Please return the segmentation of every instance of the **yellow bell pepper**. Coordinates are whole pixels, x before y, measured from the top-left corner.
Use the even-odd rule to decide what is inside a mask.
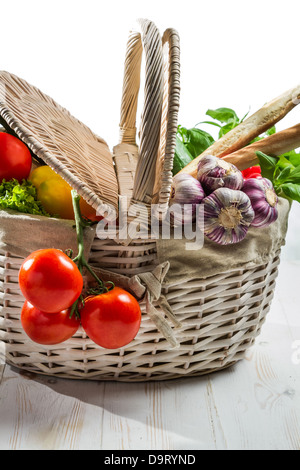
[[[66,219],[74,219],[74,215],[71,192],[72,188],[64,179],[48,166],[46,165],[35,168],[31,173],[28,178],[37,189],[37,197],[45,209],[50,215]],[[99,220],[102,218],[96,216],[96,211],[81,197],[80,204],[81,212],[83,216],[93,221]]]

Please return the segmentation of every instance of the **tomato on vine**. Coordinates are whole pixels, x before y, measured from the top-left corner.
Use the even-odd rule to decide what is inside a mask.
[[[76,264],[64,253],[60,250],[56,249],[42,249],[33,252],[25,259],[21,266],[19,273],[19,285],[22,293],[26,300],[27,300],[39,310],[50,313],[60,311],[69,308],[80,297],[83,287],[83,277]]]
[[[39,344],[48,345],[53,345],[61,343],[72,337],[77,331],[80,325],[80,320],[75,315],[71,316],[70,313],[70,309],[63,310],[55,313],[47,313],[40,310],[35,307],[27,301],[25,301],[21,313],[21,323],[24,330],[28,337],[33,341]]]
[[[81,323],[83,328],[89,337],[93,341],[98,345],[104,348],[111,349],[118,349],[130,343],[136,336],[139,330],[141,322],[141,310],[138,301],[127,291],[119,287],[113,287],[112,289],[98,295],[90,296],[85,299],[84,305],[80,310]]]
[[[93,223],[82,217],[80,209],[80,198],[74,189],[72,192],[72,199],[74,210],[78,250],[78,254],[73,260],[60,250],[56,249],[46,249],[38,250],[29,255],[22,264],[19,273],[19,286],[26,300],[22,310],[21,319],[24,330],[33,341],[43,344],[54,344],[64,341],[76,332],[79,325],[79,318],[83,328],[91,340],[101,347],[112,349],[118,349],[130,343],[136,336],[139,330],[141,322],[141,310],[138,301],[128,291],[116,286],[111,282],[105,283],[100,279],[86,260],[84,254],[83,229]],[[92,276],[97,285],[92,290],[92,294],[84,299],[83,294],[83,281],[82,272],[84,268]]]
[[[83,230],[86,223],[82,218],[80,212],[80,197],[73,189],[72,194],[75,218],[78,247],[78,254],[74,261],[78,263],[79,269],[85,268],[92,276],[96,283],[96,287],[92,289],[92,294],[85,298],[81,304],[80,309],[76,306],[81,319],[81,325],[91,340],[95,342],[99,346],[110,349],[117,349],[126,345],[134,339],[139,330],[141,322],[141,310],[138,301],[126,290],[116,286],[112,282],[104,283],[97,275],[86,260],[84,255],[83,236]]]

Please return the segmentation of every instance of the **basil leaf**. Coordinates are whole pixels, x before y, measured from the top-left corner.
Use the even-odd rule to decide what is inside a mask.
[[[293,200],[300,202],[300,185],[291,183],[286,183],[282,185],[281,184],[280,188],[284,194],[284,195]]]
[[[300,165],[300,153],[298,153],[294,150],[291,151],[283,155],[290,163],[296,167],[299,165]]]
[[[221,125],[215,122],[211,121],[203,121],[198,123],[193,127],[197,127],[200,124],[210,124],[216,126],[220,128],[222,127]]]
[[[177,131],[177,135],[180,136],[181,139],[183,143],[189,142],[188,141],[188,129],[180,125],[178,125]]]
[[[289,174],[287,180],[287,182],[295,183],[299,184],[300,182],[300,166],[299,164],[296,168],[292,169]],[[292,165],[291,168],[293,168]]]
[[[187,149],[185,145],[180,139],[177,135],[176,137],[176,144],[173,162],[173,176],[176,174],[189,163],[193,160],[193,158]]]
[[[188,130],[188,141],[186,144],[187,148],[191,155],[195,158],[207,149],[214,141],[213,137],[208,133],[202,130],[195,128]]]
[[[276,166],[278,162],[278,158],[274,157],[271,157],[267,155],[262,152],[256,152],[257,158],[258,158],[261,169],[262,176],[268,179],[272,182],[273,182],[273,177]]]
[[[287,167],[289,167],[294,168],[294,164],[293,166],[290,161],[283,155],[279,157],[278,164],[279,168],[283,169]]]
[[[276,180],[275,183],[279,184],[289,179],[289,175],[290,176],[293,169],[293,166],[289,165],[291,166],[286,166],[284,169],[279,172],[278,176],[276,176]],[[274,178],[275,176],[276,170],[274,173]],[[276,169],[278,168],[280,167],[276,167]]]
[[[210,134],[205,131],[195,128],[187,129],[181,126],[180,126],[177,133],[177,136],[180,137],[182,142],[188,151],[192,158],[195,158],[208,148],[214,142],[214,138]]]
[[[218,120],[222,123],[237,122],[239,122],[239,119],[237,115],[234,110],[230,108],[229,108],[224,107],[213,110],[211,109],[207,110],[206,115],[208,115],[214,119]]]

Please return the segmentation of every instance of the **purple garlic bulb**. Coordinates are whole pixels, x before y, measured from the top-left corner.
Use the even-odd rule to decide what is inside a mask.
[[[242,190],[250,198],[251,202],[255,215],[252,225],[256,227],[265,227],[276,221],[278,217],[278,211],[277,207],[278,203],[278,198],[275,192],[272,182],[266,178],[250,178],[245,181]]]
[[[242,173],[236,166],[217,157],[210,155],[206,155],[200,159],[198,166],[197,178],[201,183],[206,193],[208,194],[219,188],[226,187],[230,189],[239,190],[242,188],[244,180]]]
[[[244,239],[254,218],[254,212],[249,197],[243,192],[239,190],[234,190],[227,188],[219,188],[202,201],[203,209],[203,230],[206,237],[215,242],[222,245],[234,244],[239,242]]]
[[[170,207],[170,212],[172,219],[175,224],[180,224],[193,222],[195,220],[197,207],[201,202],[205,196],[205,194],[201,184],[196,178],[188,174],[181,173],[174,176],[171,190],[171,194],[169,203]]]

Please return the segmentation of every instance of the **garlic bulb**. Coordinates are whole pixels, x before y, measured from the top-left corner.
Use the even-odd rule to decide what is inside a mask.
[[[243,192],[250,198],[251,202],[255,215],[252,225],[256,227],[265,227],[277,220],[278,216],[278,208],[277,210],[278,199],[271,181],[265,178],[251,178],[246,180],[242,189]]]
[[[219,244],[224,245],[237,243],[244,239],[254,218],[254,212],[249,197],[243,192],[239,190],[234,190],[227,188],[219,188],[202,200],[203,210],[203,230],[206,237]]]
[[[169,203],[170,207],[170,213],[174,223],[179,224],[192,222],[195,220],[197,207],[205,196],[205,194],[201,184],[197,179],[190,175],[182,173],[184,174],[178,174],[174,176],[171,190],[171,194]]]
[[[217,157],[210,155],[206,155],[200,159],[198,166],[197,178],[201,183],[206,193],[208,194],[219,188],[224,187],[237,190],[241,189],[243,185],[244,180],[243,176],[241,172],[236,166]]]

